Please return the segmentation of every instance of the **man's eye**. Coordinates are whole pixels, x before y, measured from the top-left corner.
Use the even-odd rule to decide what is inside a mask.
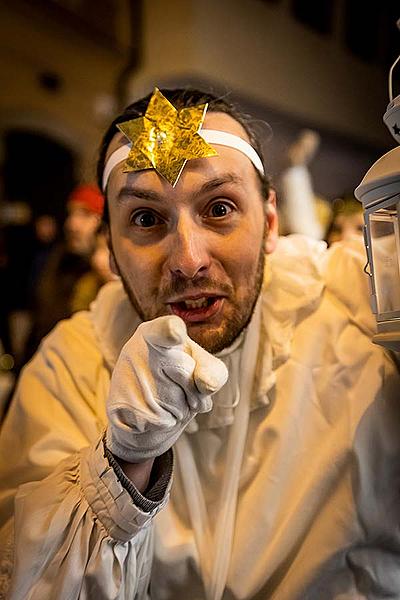
[[[142,211],[137,212],[133,215],[132,219],[132,223],[138,227],[147,228],[153,227],[161,223],[161,219],[157,215],[151,211],[146,211],[142,210]]]
[[[232,212],[233,210],[232,206],[229,203],[225,202],[217,202],[212,205],[209,210],[208,215],[215,218],[220,218],[225,216]]]

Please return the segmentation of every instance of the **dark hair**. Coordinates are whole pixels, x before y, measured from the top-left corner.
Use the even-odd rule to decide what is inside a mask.
[[[236,105],[228,101],[223,97],[217,97],[211,93],[189,88],[183,88],[181,89],[160,89],[161,93],[178,109],[194,106],[201,104],[208,103],[208,112],[221,112],[229,115],[241,124],[248,136],[251,144],[263,159],[262,145],[254,126],[252,118],[248,115],[240,110]],[[136,118],[143,116],[145,113],[152,94],[148,94],[147,96],[127,106],[123,112],[115,118],[107,130],[101,143],[97,165],[97,179],[100,190],[102,187],[102,180],[105,163],[106,154],[110,143],[114,136],[118,132],[117,124]],[[270,186],[270,181],[268,177],[259,174],[262,188],[262,194],[264,198],[268,197]],[[103,219],[108,223],[108,216],[107,201],[105,201]]]

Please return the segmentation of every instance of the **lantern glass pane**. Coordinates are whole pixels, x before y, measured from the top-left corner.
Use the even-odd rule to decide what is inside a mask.
[[[392,313],[396,311],[400,311],[400,267],[399,263],[400,257],[399,218],[399,210],[400,202],[377,210],[369,214],[369,220],[373,266],[373,271],[378,308],[378,314],[388,313]]]

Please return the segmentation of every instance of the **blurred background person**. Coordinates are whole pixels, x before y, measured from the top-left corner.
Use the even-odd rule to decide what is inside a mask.
[[[56,217],[51,214],[44,213],[36,216],[33,222],[34,243],[33,250],[32,263],[29,278],[29,287],[28,291],[31,305],[34,296],[38,281],[53,249],[58,240],[59,232],[59,228]]]
[[[96,186],[91,184],[78,185],[69,196],[66,207],[67,215],[64,225],[64,239],[53,248],[42,270],[33,293],[32,320],[32,327],[23,362],[30,358],[43,337],[49,332],[58,321],[71,315],[72,311],[71,304],[75,285],[79,278],[91,269],[91,257],[95,247],[96,234],[100,224],[104,200],[102,195]]]
[[[94,248],[96,233],[99,227],[103,210],[104,199],[102,194],[94,184],[87,184],[76,187],[68,198],[67,205],[67,216],[64,224],[65,246],[68,253],[77,256],[85,257],[90,256]]]
[[[341,198],[336,198],[332,204],[332,216],[326,232],[325,239],[329,247],[333,243],[342,240],[347,240],[355,236],[363,236],[364,220],[362,204],[349,194]]]
[[[329,203],[315,194],[312,178],[308,166],[316,154],[320,145],[320,136],[318,132],[308,129],[303,129],[289,148],[287,154],[288,167],[283,170],[281,177],[280,231],[283,235],[293,233],[299,233],[317,239],[322,239],[330,212]]]
[[[95,298],[99,290],[104,284],[117,278],[111,271],[109,261],[109,250],[106,235],[104,230],[101,226],[96,235],[95,247],[91,256],[90,261],[91,269],[77,280],[73,290],[71,301],[71,314],[80,310],[85,310],[89,308],[90,304]]]

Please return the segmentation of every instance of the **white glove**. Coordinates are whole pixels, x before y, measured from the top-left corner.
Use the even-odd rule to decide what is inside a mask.
[[[211,395],[220,389],[227,380],[228,372],[223,362],[209,353],[188,337],[185,322],[177,316],[165,316],[141,324],[123,348],[112,375],[107,407],[109,422],[106,439],[107,448],[116,456],[128,462],[136,463],[161,455],[173,445],[189,422],[197,413],[208,412],[212,407]]]

